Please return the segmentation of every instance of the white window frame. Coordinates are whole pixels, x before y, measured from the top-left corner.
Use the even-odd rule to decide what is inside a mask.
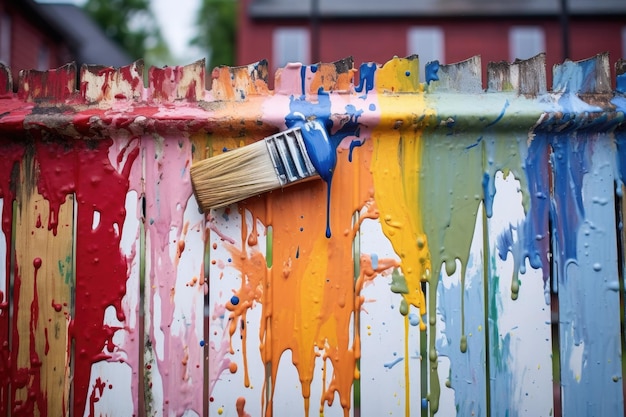
[[[445,36],[442,28],[435,26],[416,26],[410,28],[407,33],[407,55],[418,54],[420,64],[419,79],[423,83],[425,79],[425,67],[428,62],[437,61],[444,65],[445,51]]]
[[[299,62],[306,65],[310,64],[310,36],[308,28],[298,27],[278,27],[273,32],[273,41],[272,45],[273,53],[272,65],[276,68],[284,67],[288,63]]]
[[[545,52],[546,45],[545,38],[545,31],[539,26],[512,26],[509,30],[509,59],[512,62],[518,59],[524,60],[533,57],[540,53]]]

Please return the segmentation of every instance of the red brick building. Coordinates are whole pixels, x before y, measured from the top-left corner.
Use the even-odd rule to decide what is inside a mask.
[[[564,54],[560,0],[511,0],[507,1],[485,0],[295,0],[241,0],[239,19],[237,61],[242,65],[264,58],[269,59],[272,70],[292,60],[307,63],[320,61],[330,62],[352,55],[356,66],[369,60],[383,63],[394,56],[419,55],[422,65],[434,59],[446,64],[460,61],[479,54],[483,62],[522,59],[528,58],[540,52],[547,52],[547,67],[563,61]],[[568,0],[566,19],[569,30],[569,58],[575,60],[587,58],[601,52],[609,51],[612,62],[626,55],[626,0]]]

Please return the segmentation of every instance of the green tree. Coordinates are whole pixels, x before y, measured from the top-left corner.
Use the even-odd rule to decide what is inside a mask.
[[[231,66],[235,64],[236,21],[238,4],[237,0],[202,0],[201,8],[197,16],[196,24],[198,35],[192,39],[191,43],[206,50],[208,60],[207,65],[210,70],[219,65],[227,65]]]
[[[150,7],[150,0],[87,0],[84,7],[88,13],[102,28],[106,34],[126,50],[133,59],[143,58],[147,65],[164,63],[170,58],[168,49],[160,31],[157,21]]]

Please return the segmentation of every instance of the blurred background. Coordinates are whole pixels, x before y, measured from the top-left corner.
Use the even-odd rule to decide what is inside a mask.
[[[474,55],[481,55],[484,68],[489,61],[512,61],[531,57],[540,52],[547,52],[549,84],[552,65],[567,59],[580,60],[608,50],[612,66],[618,58],[626,57],[626,0],[128,0],[0,0],[0,62],[11,67],[15,79],[21,69],[45,69],[58,67],[68,62],[122,67],[142,57],[147,65],[184,65],[206,57],[208,71],[218,65],[243,65],[268,58],[271,72],[289,62],[330,62],[352,56],[357,67],[364,62],[384,63],[394,56],[420,55],[421,66],[432,60],[448,63],[462,61]]]

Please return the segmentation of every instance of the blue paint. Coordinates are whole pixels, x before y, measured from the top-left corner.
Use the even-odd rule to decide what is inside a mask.
[[[483,138],[483,136],[479,136],[481,137],[477,138],[476,142],[466,147],[465,149],[468,150],[475,147],[479,145]]]
[[[397,364],[402,361],[403,361],[403,357],[396,357],[395,359],[391,361],[384,364],[383,366],[388,369],[390,369]]]
[[[368,108],[369,108],[370,111],[375,111],[376,109],[376,105],[373,103],[371,103]]]
[[[240,298],[234,295],[233,295],[230,300],[231,304],[234,306],[238,305],[240,300],[238,299]]]
[[[430,62],[426,64],[425,69],[425,79],[426,83],[430,83],[432,81],[437,81],[439,80],[438,73],[440,66],[439,61],[435,60]]]
[[[626,93],[626,73],[618,75],[617,74],[616,81],[616,91],[623,94]]]
[[[507,99],[500,113],[497,118],[493,120],[493,121],[486,125],[486,127],[490,127],[496,124],[497,123],[504,117],[506,110],[510,105],[510,103],[508,99]]]
[[[363,63],[359,68],[359,85],[355,86],[355,91],[359,93],[363,92],[366,94],[374,88],[374,75],[377,68],[375,63]]]
[[[373,254],[370,255],[370,256],[372,267],[375,271],[378,267],[378,259],[379,259],[377,254],[375,253]]]
[[[352,162],[352,158],[353,150],[358,147],[362,146],[364,143],[364,141],[356,140],[354,140],[350,142],[349,149],[349,153],[348,158],[349,162]]]
[[[327,186],[326,225],[326,237],[331,238],[330,219],[330,194],[333,175],[337,160],[336,153],[336,147],[332,145],[325,128],[322,124],[316,121],[310,121],[302,126],[302,136],[309,156],[313,165],[322,179],[326,182]]]
[[[414,313],[410,313],[408,316],[409,323],[411,326],[415,326],[419,325],[419,317],[418,315]]]
[[[205,342],[204,340],[200,340],[199,344],[202,348],[203,347],[205,346]]]
[[[302,65],[300,69],[301,74],[301,96],[303,99],[306,95],[306,88],[305,84],[306,80],[306,71],[307,67],[304,65]]]
[[[422,398],[421,401],[421,408],[423,409],[427,409],[428,407],[428,400],[426,398]]]
[[[327,184],[327,204],[326,211],[327,217],[326,236],[331,237],[330,220],[330,201],[332,178],[337,159],[336,154],[336,149],[344,138],[352,136],[358,137],[360,133],[359,117],[363,114],[363,110],[357,110],[355,106],[350,104],[345,107],[348,119],[333,135],[327,135],[333,129],[333,123],[331,119],[331,106],[329,93],[319,88],[316,102],[308,102],[305,96],[298,97],[290,96],[290,112],[285,118],[285,124],[289,128],[298,126],[302,127],[302,134],[308,156],[321,177]],[[303,77],[306,72],[302,72]]]
[[[483,190],[485,207],[486,216],[491,219],[493,212],[493,202],[495,194],[495,184],[492,179],[492,175],[488,172],[484,172],[483,175],[482,182],[481,180]]]
[[[483,269],[471,266],[478,262],[482,262],[482,254],[474,248],[470,251],[465,270],[465,287],[461,286],[460,280],[454,280],[445,285],[441,273],[437,287],[437,328],[442,330],[436,341],[436,349],[440,357],[447,357],[450,362],[449,382],[454,392],[455,408],[458,416],[484,416],[487,409],[486,387],[487,379],[486,370],[484,366],[486,362],[485,356],[486,352],[485,339],[482,334],[478,333],[477,337],[467,336],[467,350],[464,354],[459,348],[463,332],[460,314],[464,314],[465,322],[465,329],[469,329],[473,332],[485,325],[485,295]],[[460,313],[460,298],[464,297],[464,312]],[[446,380],[441,380],[442,385]],[[447,388],[442,387],[442,391]]]
[[[586,152],[587,141],[578,138],[558,135],[552,137],[551,145],[553,150],[550,161],[554,171],[553,179],[554,185],[554,204],[552,205],[553,231],[555,245],[556,269],[559,284],[566,279],[566,269],[569,264],[577,262],[577,239],[566,238],[566,234],[577,233],[585,216],[582,196],[583,176],[588,170],[589,161],[587,159],[592,152]]]
[[[612,104],[616,106],[616,111],[626,113],[626,97],[617,96],[619,97],[614,97],[611,101]],[[626,77],[624,83],[625,85],[622,87],[626,88]]]
[[[622,184],[626,184],[626,131],[620,130],[615,131],[615,141],[617,149],[617,162],[619,177],[622,183]]]
[[[560,257],[557,262],[568,262],[568,268],[559,268],[562,275],[558,277],[559,291],[561,366],[567,372],[562,372],[563,415],[623,415],[624,411],[621,380],[612,380],[611,375],[621,375],[619,294],[606,288],[606,281],[619,276],[615,216],[613,176],[616,170],[612,135],[593,135],[593,137],[572,136],[560,142],[570,141],[567,145],[561,144],[561,151],[584,163],[585,179],[576,185],[570,179],[570,190],[555,189],[555,196],[562,204],[555,203],[555,217],[559,225],[559,234],[555,235]],[[582,357],[581,373],[569,371],[572,358]],[[576,227],[569,227],[567,216],[578,215]],[[577,149],[586,154],[589,159],[576,156]],[[573,173],[564,172],[559,164],[560,174],[572,177]],[[604,200],[607,204],[596,204]]]
[[[406,72],[405,70],[405,76],[409,77],[411,74],[411,72],[407,70]]]
[[[320,64],[315,64],[310,66],[310,69],[312,73],[316,73],[318,69],[319,65]]]

